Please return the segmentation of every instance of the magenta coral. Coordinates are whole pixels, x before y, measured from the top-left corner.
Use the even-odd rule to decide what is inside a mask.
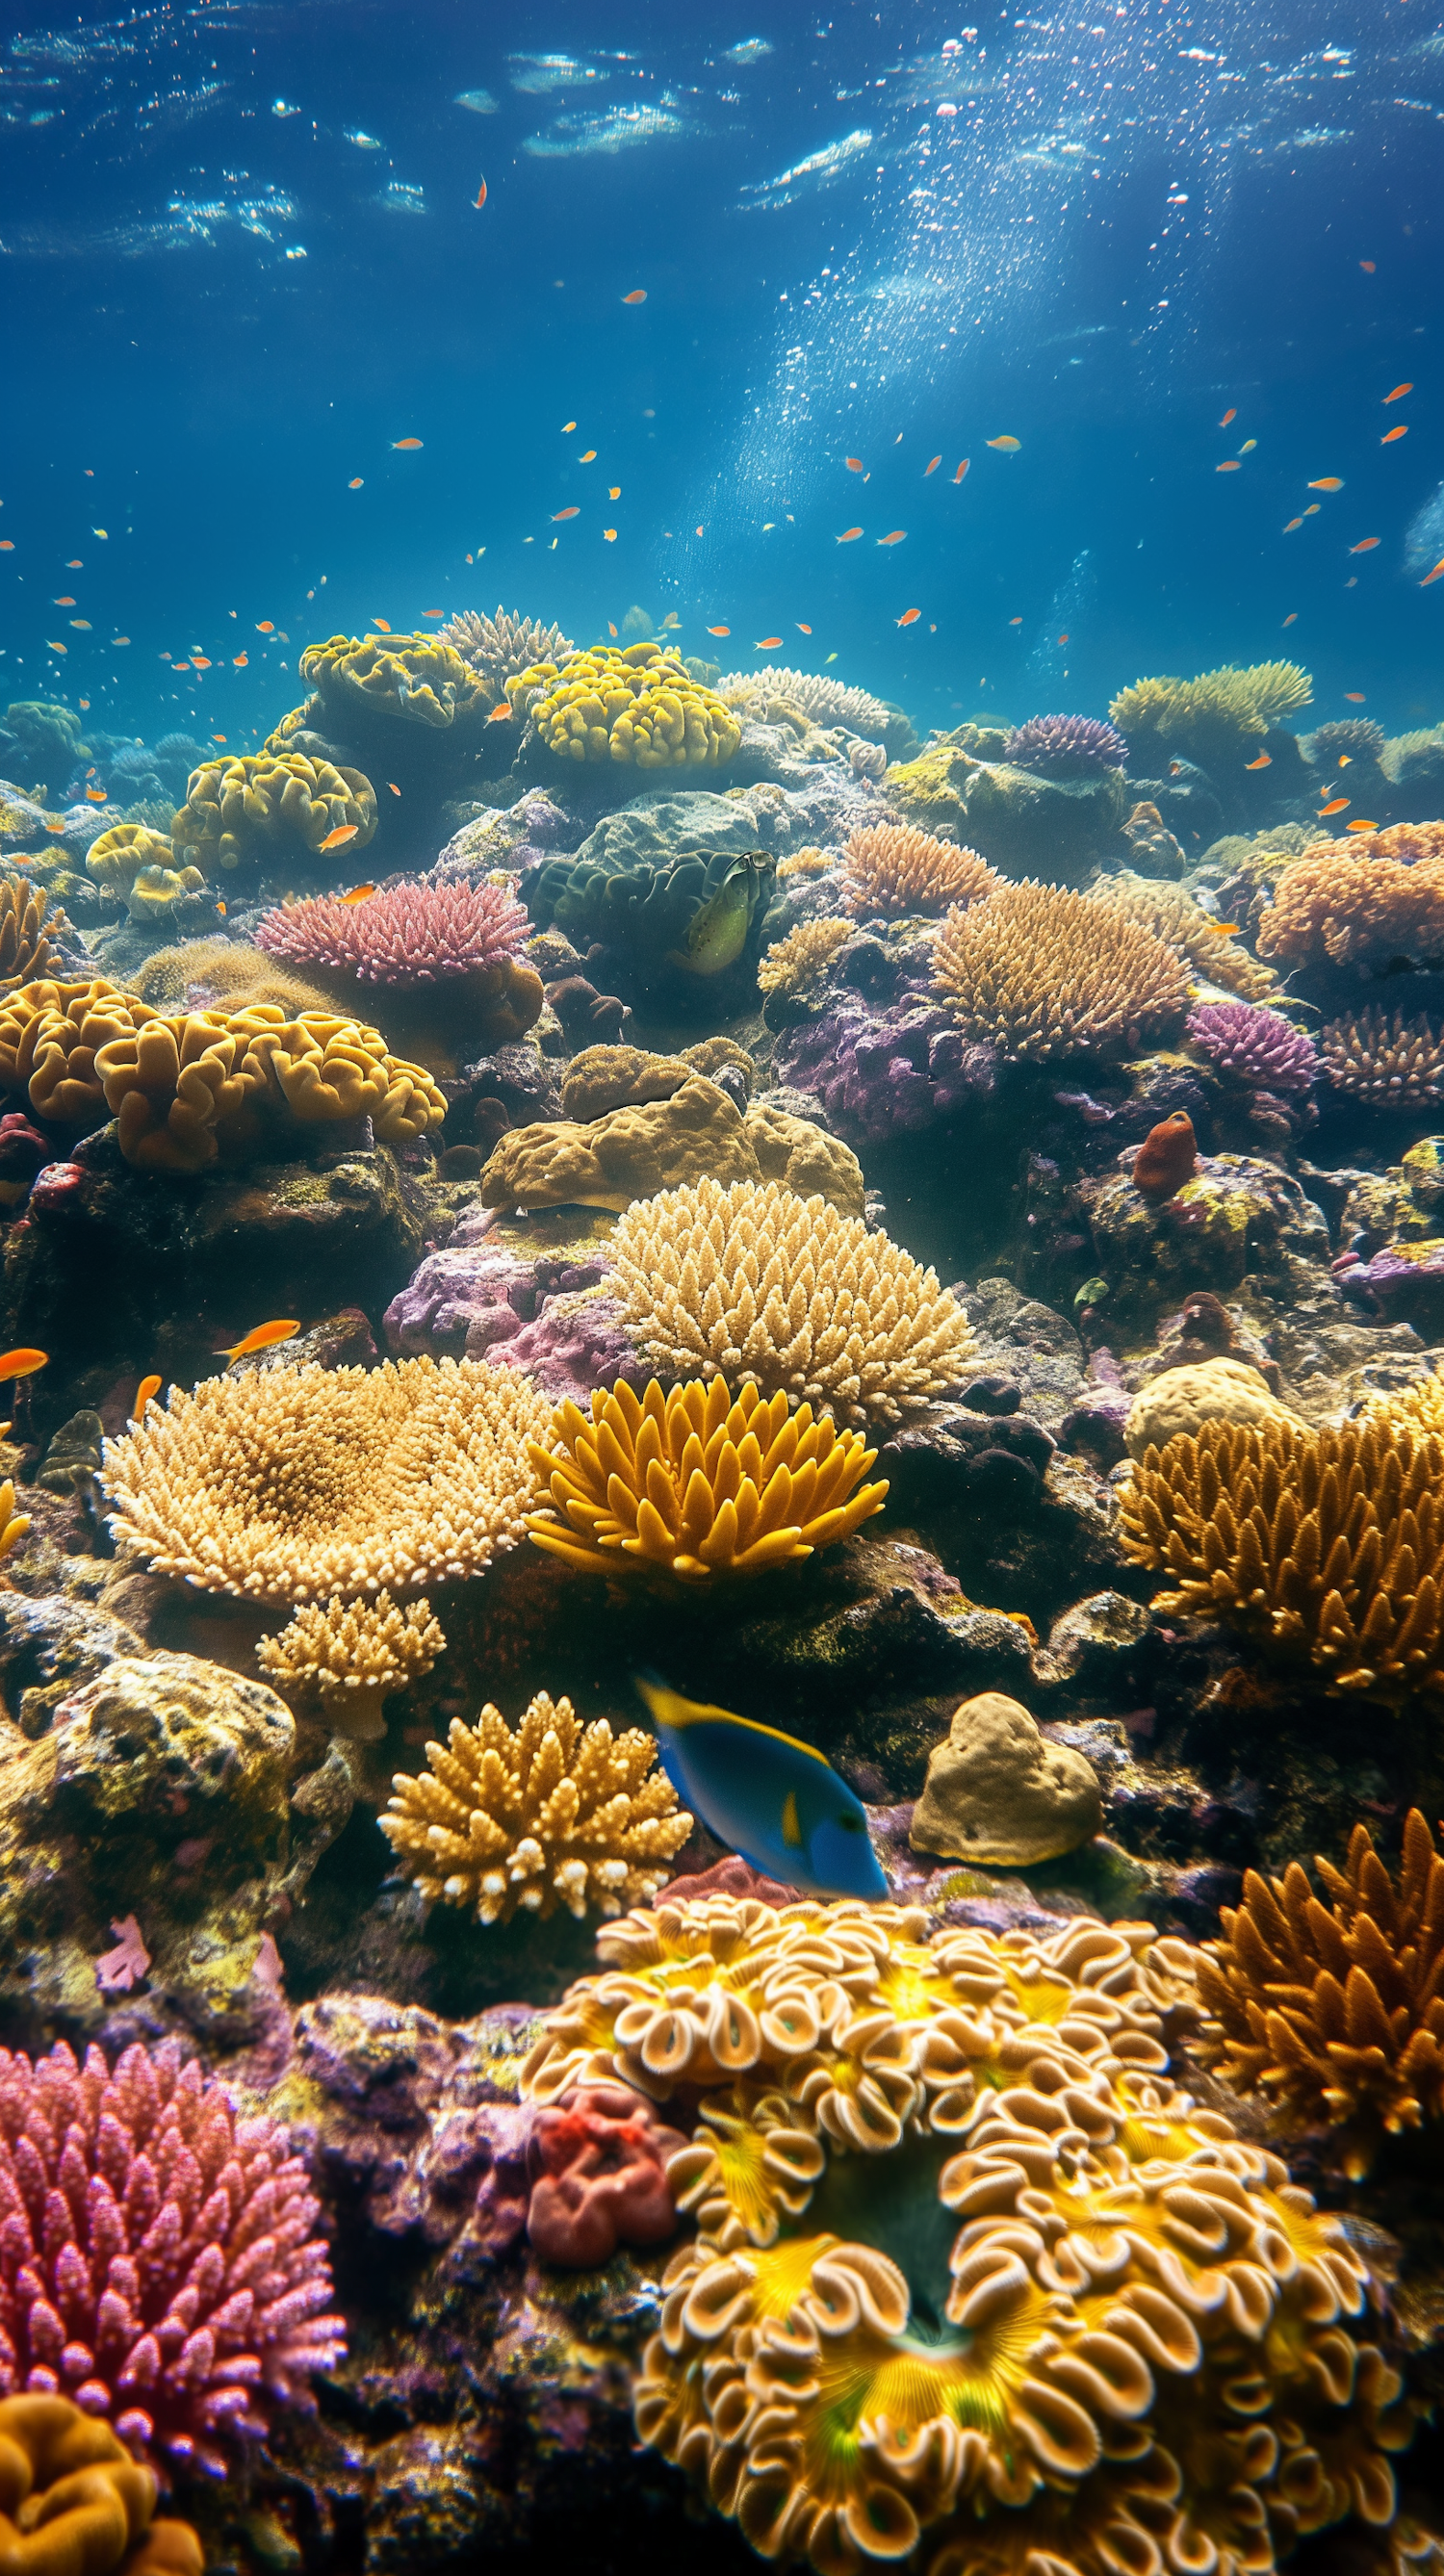
[[[1318,1060],[1312,1040],[1280,1014],[1265,1007],[1234,1001],[1196,1005],[1188,1021],[1188,1039],[1208,1054],[1220,1075],[1240,1086],[1283,1094],[1308,1092],[1318,1077]]]
[[[153,2053],[132,2045],[111,2068],[93,2045],[82,2068],[63,2042],[35,2061],[0,2050],[0,2395],[58,2392],[112,2425],[129,2447],[221,2475],[228,2463],[220,2443],[268,2430],[267,2400],[310,2410],[310,2375],[333,2366],[344,2352],[344,2321],[328,2311],[333,2290],[326,2247],[313,2231],[319,2209],[284,2131],[267,2117],[239,2120],[229,2095],[168,2041]]]
[[[514,957],[531,929],[527,915],[508,887],[406,880],[355,903],[336,897],[305,898],[266,914],[254,935],[259,947],[298,966],[355,975],[359,980],[379,984],[418,984],[454,978],[496,966]]]

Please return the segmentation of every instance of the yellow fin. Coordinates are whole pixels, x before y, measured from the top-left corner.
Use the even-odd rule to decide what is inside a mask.
[[[641,1675],[634,1675],[634,1683],[656,1723],[678,1730],[701,1722],[719,1722],[766,1737],[815,1760],[824,1768],[830,1768],[827,1758],[814,1748],[781,1731],[742,1717],[719,1706],[691,1702],[665,1685]]]
[[[798,1814],[796,1792],[790,1790],[784,1800],[782,1814],[782,1836],[784,1844],[790,1848],[800,1848],[803,1840]]]

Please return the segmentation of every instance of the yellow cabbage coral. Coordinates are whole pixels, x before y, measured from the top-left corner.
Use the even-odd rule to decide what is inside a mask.
[[[722,1184],[705,1179],[630,1205],[613,1234],[614,1288],[635,1339],[650,1360],[680,1378],[690,1371],[754,1385],[854,1423],[897,1422],[954,1387],[973,1344],[965,1313],[929,1270],[858,1217],[846,1217],[819,1195],[803,1199],[776,1182]]]
[[[583,1727],[566,1697],[554,1704],[544,1691],[532,1701],[514,1733],[494,1705],[485,1705],[474,1728],[453,1720],[447,1746],[428,1744],[429,1771],[415,1777],[399,1774],[381,1828],[427,1900],[466,1906],[481,1923],[508,1922],[519,1909],[545,1919],[561,1905],[580,1920],[590,1904],[609,1917],[655,1893],[694,1825],[665,1774],[655,1769],[656,1741],[645,1729],[626,1729],[615,1737],[606,1719]]]
[[[1114,907],[1073,891],[1029,880],[1008,884],[967,909],[948,912],[934,947],[935,986],[970,1038],[996,1045],[1008,1057],[1035,1062],[1085,1052],[1119,1056],[1149,1040],[1176,1032],[1186,1010],[1190,988],[1187,973],[1175,950]]]
[[[815,1422],[808,1404],[790,1414],[785,1392],[764,1403],[748,1383],[734,1404],[724,1379],[673,1387],[665,1397],[654,1379],[641,1399],[627,1383],[592,1393],[590,1422],[570,1399],[553,1416],[550,1443],[530,1447],[531,1463],[557,1515],[533,1518],[528,1526],[535,1544],[571,1565],[597,1573],[657,1567],[692,1585],[761,1572],[840,1540],[882,1508],[888,1485],[861,1483],[877,1456],[855,1432],[837,1432],[830,1418]]]
[[[597,647],[570,656],[560,664],[541,663],[507,681],[507,695],[518,712],[529,711],[541,740],[560,756],[579,761],[632,763],[643,769],[721,765],[731,758],[742,736],[737,718],[713,692],[691,678],[680,658],[649,642],[623,648]]]
[[[474,714],[484,717],[493,700],[481,677],[450,645],[426,633],[381,635],[372,633],[360,639],[338,635],[302,651],[299,668],[301,678],[319,694],[325,714],[339,720],[362,707],[438,731]]]
[[[388,1693],[428,1674],[445,1645],[445,1636],[424,1598],[401,1611],[384,1591],[372,1602],[346,1603],[336,1595],[324,1609],[318,1604],[302,1604],[279,1635],[258,1641],[257,1662],[281,1688],[314,1689],[321,1696],[328,1722],[355,1741],[378,1741],[385,1733],[382,1704]]]
[[[378,816],[372,784],[359,771],[295,753],[223,756],[201,763],[190,777],[186,802],[172,818],[172,841],[229,872],[243,866],[259,866],[272,856],[318,854],[331,832],[345,828],[355,831],[346,851],[349,862],[374,836]]]
[[[473,1577],[523,1536],[535,1495],[526,1444],[544,1437],[552,1409],[528,1378],[474,1361],[411,1359],[374,1368],[275,1367],[204,1380],[190,1393],[175,1387],[164,1410],[152,1405],[129,1435],[106,1443],[102,1477],[117,1541],[143,1553],[153,1569],[204,1589],[290,1604],[419,1591],[429,1583]]]

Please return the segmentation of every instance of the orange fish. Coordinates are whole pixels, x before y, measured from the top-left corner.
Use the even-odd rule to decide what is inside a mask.
[[[1020,626],[1023,619],[1019,616],[1011,618],[1008,622],[1012,627]]]
[[[122,646],[128,646],[132,640],[127,636],[122,635],[118,635],[112,639],[113,645],[117,647]]]
[[[608,634],[615,640],[618,634],[618,629],[614,622],[608,621]]]
[[[1344,797],[1339,797],[1327,802],[1318,812],[1320,819],[1345,810],[1352,800]]]
[[[710,626],[706,631],[714,637],[730,637],[730,627],[726,625]]]
[[[580,514],[580,505],[569,505],[551,515],[553,523],[569,520]]]
[[[806,635],[811,636],[814,631],[810,625],[797,621],[798,630]]]
[[[621,299],[624,305],[639,305],[647,300],[647,290],[639,288],[629,292]]]
[[[1412,382],[1402,382],[1381,399],[1384,405],[1390,404],[1410,393],[1414,388]]]
[[[353,490],[363,487],[364,478],[357,477],[351,479],[347,488]]]
[[[91,621],[78,617],[70,620],[72,628],[91,632]]]
[[[862,460],[848,455],[844,460],[845,465],[848,470],[855,472],[863,472],[863,465]]]
[[[1341,767],[1349,765],[1352,765],[1352,755],[1339,755],[1337,765]]]
[[[1296,517],[1284,527],[1283,533],[1290,533],[1301,527],[1303,523],[1302,517]]]
[[[1381,438],[1380,444],[1387,444],[1394,443],[1408,434],[1408,423],[1401,423],[1395,426]]]
[[[25,1377],[44,1367],[48,1361],[48,1354],[38,1348],[19,1347],[0,1356],[0,1384]]]
[[[1258,770],[1271,765],[1271,756],[1262,751],[1256,758],[1244,765],[1249,770]]]
[[[227,737],[223,735],[213,733],[211,740],[219,745],[225,745],[227,741]]]
[[[342,904],[350,906],[358,904],[371,898],[377,892],[374,883],[368,882],[354,887],[339,898]]]
[[[621,496],[622,487],[608,487],[608,497],[613,500]]]
[[[318,846],[320,851],[324,852],[344,847],[357,836],[360,827],[355,824],[344,824],[336,827],[326,835]]]
[[[225,917],[228,911],[228,907],[224,899],[217,898],[215,909],[220,916]]]
[[[861,526],[856,526],[842,533],[835,541],[840,544],[853,541],[860,538],[863,533]]]
[[[59,835],[64,833],[67,827],[63,818],[47,819],[44,826],[47,832],[53,835]]]
[[[84,792],[87,800],[96,803],[107,801],[108,792],[102,789],[87,786]]]
[[[970,460],[965,458],[960,461],[953,478],[954,484],[960,484],[968,471]]]
[[[1306,488],[1335,492],[1343,488],[1343,478],[1333,477],[1312,479]]]
[[[1222,417],[1218,425],[1220,428],[1229,426],[1236,417],[1236,407],[1230,407]]]
[[[1378,828],[1374,821],[1363,818],[1356,818],[1344,827],[1350,833],[1371,832]]]
[[[163,1382],[160,1374],[151,1374],[142,1378],[137,1388],[134,1401],[133,1418],[138,1420],[143,1417],[146,1406],[151,1399],[159,1393]]]
[[[257,631],[264,634],[270,634],[275,632],[273,621],[260,621],[257,626]]]
[[[1229,459],[1217,464],[1214,470],[1218,473],[1231,472],[1241,470],[1237,459]]]
[[[1419,587],[1428,586],[1433,582],[1444,576],[1444,558],[1441,558],[1434,568],[1421,580]]]
[[[783,640],[779,635],[762,639],[754,644],[753,650],[764,650],[777,649],[781,647]]]
[[[74,607],[76,603],[75,598],[68,596],[60,596],[51,603],[67,607]]]
[[[1322,505],[1317,503],[1307,505],[1303,515],[1306,519],[1308,515],[1314,515],[1320,512]]]
[[[570,434],[576,431],[577,423],[574,419],[563,425],[561,434]]]
[[[234,1345],[218,1349],[214,1355],[225,1357],[228,1361],[269,1348],[294,1336],[300,1331],[299,1321],[292,1319],[277,1319],[255,1327]]]
[[[907,534],[906,530],[896,530],[889,533],[876,542],[880,545],[889,547],[905,540]]]
[[[87,698],[81,697],[78,702],[82,711],[88,711],[91,705],[91,701]]]
[[[1240,924],[1232,922],[1213,922],[1207,925],[1212,936],[1226,937],[1237,935],[1240,929]]]
[[[393,449],[400,451],[410,451],[420,449],[423,445],[422,439],[415,437],[406,437],[390,443]]]
[[[1283,627],[1287,627],[1296,621],[1298,612],[1290,612],[1282,622]]]
[[[478,195],[473,202],[475,210],[482,210],[487,200],[487,184],[484,177],[480,177]]]
[[[65,655],[69,649],[62,641],[46,639],[48,649],[57,654]],[[175,667],[190,667],[187,665],[178,665]]]
[[[920,618],[921,612],[919,608],[913,607],[903,613],[895,622],[900,628],[909,626]]]
[[[172,669],[176,671],[187,670],[192,667],[190,661],[188,660],[177,661],[172,663]]]
[[[1356,554],[1375,549],[1382,542],[1376,537],[1370,537],[1352,544],[1348,551],[1352,554]]]
[[[1359,692],[1344,692],[1344,696],[1350,703],[1361,704],[1365,703],[1365,693]]]
[[[401,793],[400,787],[393,782],[387,782],[389,791],[399,797]]]
[[[486,721],[490,724],[495,722],[511,720],[514,714],[514,710],[508,701],[502,701],[491,711]]]
[[[0,540],[0,551],[11,551],[15,550],[15,545],[14,541],[8,540]]]
[[[1016,437],[1006,434],[985,442],[990,448],[1008,452],[1017,452],[1022,444]]]
[[[372,623],[375,629],[384,634],[390,634],[392,630],[386,620],[380,617],[373,619]]]
[[[1376,270],[1376,263],[1372,260],[1360,260],[1358,264],[1363,272],[1372,275]]]
[[[438,620],[444,618],[446,611],[439,610],[425,610],[421,612],[426,619]]]
[[[923,479],[927,479],[941,464],[942,458],[939,453],[925,466]]]
[[[212,667],[211,659],[195,654],[192,658],[194,668],[203,669]]]
[[[608,529],[604,528],[603,533],[604,541],[609,542],[615,542],[617,538],[618,532],[615,528]]]
[[[81,559],[71,559],[66,562],[64,568],[69,569],[83,569],[83,563]]]

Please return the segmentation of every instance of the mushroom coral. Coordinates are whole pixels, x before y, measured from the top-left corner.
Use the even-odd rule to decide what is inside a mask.
[[[939,840],[914,826],[894,823],[869,826],[853,833],[846,845],[843,882],[843,897],[854,915],[895,918],[911,914],[940,915],[951,905],[966,906],[992,891],[1000,883],[996,873],[976,851]]]
[[[529,713],[541,741],[561,757],[578,762],[612,761],[645,770],[724,765],[737,749],[742,730],[735,716],[712,691],[691,678],[682,660],[651,642],[620,648],[598,646],[566,657],[560,664],[546,659],[506,681],[507,695],[516,711]]]
[[[552,1408],[527,1377],[479,1362],[417,1358],[368,1369],[308,1366],[261,1370],[203,1380],[190,1394],[178,1387],[123,1438],[106,1442],[103,1484],[117,1541],[141,1551],[153,1569],[208,1590],[292,1604],[418,1590],[429,1582],[472,1578],[523,1536],[534,1495],[526,1444],[545,1435]]]
[[[465,1906],[484,1924],[510,1921],[518,1909],[544,1920],[562,1906],[580,1920],[591,1903],[607,1916],[645,1900],[666,1882],[672,1859],[691,1833],[693,1818],[678,1807],[671,1781],[655,1766],[657,1741],[646,1729],[626,1729],[616,1736],[605,1718],[583,1727],[567,1697],[554,1703],[544,1691],[534,1698],[514,1732],[492,1704],[484,1706],[474,1728],[453,1719],[448,1745],[427,1744],[428,1771],[416,1777],[398,1773],[381,1829],[427,1901]]]
[[[1001,886],[979,903],[946,914],[934,947],[934,986],[969,1038],[997,1045],[1006,1057],[1032,1061],[1084,1053],[1116,1057],[1177,1031],[1190,998],[1187,971],[1173,947],[1113,906],[1056,885],[1026,880]]]
[[[275,754],[267,751],[257,755],[226,755],[202,762],[190,776],[186,803],[174,815],[170,834],[176,847],[193,850],[225,871],[260,866],[274,857],[295,860],[318,855],[331,833],[349,828],[348,857],[360,852],[374,835],[377,821],[376,799],[369,780],[358,770],[294,752]]]
[[[696,2118],[691,2142],[668,2158],[668,2183],[698,2230],[665,2271],[660,2329],[647,2344],[633,2391],[636,2426],[765,2557],[807,2559],[821,2576],[846,2576],[926,2547],[928,2570],[1071,2571],[1090,2576],[1172,2567],[1270,2570],[1295,2538],[1355,2515],[1382,2532],[1396,2510],[1391,2458],[1413,2431],[1398,2375],[1357,2330],[1371,2283],[1364,2259],[1274,2158],[1168,2081],[1166,2037],[1194,2009],[1191,1954],[1141,1925],[1069,1924],[1049,1936],[928,1929],[923,1910],[848,1902],[783,1906],[718,1896],[663,1902],[599,1933],[602,1973],[580,1980],[551,2012],[523,2071],[523,2091],[549,2102],[572,2086],[621,2081]]]
[[[862,1484],[877,1455],[854,1431],[837,1432],[830,1418],[814,1422],[810,1405],[790,1413],[785,1392],[764,1403],[751,1383],[733,1401],[724,1378],[662,1390],[654,1378],[641,1398],[623,1381],[592,1394],[590,1421],[570,1399],[553,1416],[549,1442],[530,1445],[531,1463],[556,1512],[528,1522],[534,1544],[581,1570],[603,1573],[656,1569],[692,1586],[759,1573],[847,1537],[883,1505],[887,1483]]]
[[[125,2576],[202,2576],[205,2555],[195,2530],[181,2520],[153,2518],[159,2483],[153,2470],[136,2462],[108,2427],[60,2394],[37,2393],[0,2399],[0,2562],[16,2576],[108,2576],[116,2568]]]

